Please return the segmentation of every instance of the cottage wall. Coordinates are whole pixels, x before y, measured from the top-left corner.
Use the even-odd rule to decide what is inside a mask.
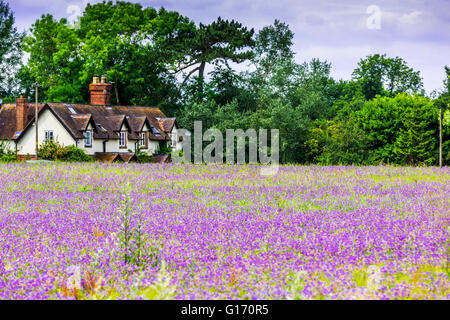
[[[150,141],[149,143],[149,147],[147,151],[149,155],[153,155],[160,150],[160,147],[159,142],[155,141]]]
[[[45,138],[45,131],[53,131],[54,140],[59,142],[63,146],[75,145],[76,143],[74,139],[70,134],[58,120],[53,114],[50,110],[45,110],[39,117],[38,126],[39,124],[39,145],[43,145]],[[26,156],[27,155],[35,155],[35,147],[36,143],[35,136],[35,126],[33,125],[25,134],[19,141],[17,146],[18,150],[18,155]]]
[[[172,146],[174,146],[175,151],[179,151],[182,150],[182,142],[179,141],[179,136],[178,129],[174,126],[170,135],[171,137],[172,142]]]
[[[78,148],[82,149],[83,150],[89,155],[93,155],[97,152],[103,152],[103,140],[93,138],[92,145],[91,147],[87,147],[86,145],[86,141],[85,139],[81,140],[78,141]],[[94,129],[90,123],[89,124],[86,130],[94,130]]]

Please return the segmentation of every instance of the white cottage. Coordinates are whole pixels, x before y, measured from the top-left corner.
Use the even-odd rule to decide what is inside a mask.
[[[181,150],[182,146],[177,135],[178,124],[175,118],[167,118],[159,108],[136,106],[110,106],[111,84],[106,82],[106,77],[94,77],[93,83],[90,85],[91,101],[89,105],[61,103],[38,103],[38,141],[40,145],[47,139],[54,140],[65,146],[74,145],[82,149],[88,154],[102,161],[109,161],[120,160],[128,162],[135,158],[135,153],[139,144],[141,150],[147,152],[150,156],[156,154],[162,145],[166,144],[176,150]],[[28,158],[35,159],[36,132],[35,121],[35,104],[29,104],[27,99],[20,97],[14,105],[3,105],[0,111],[0,140],[8,144],[9,148],[17,151],[19,158],[24,159]]]

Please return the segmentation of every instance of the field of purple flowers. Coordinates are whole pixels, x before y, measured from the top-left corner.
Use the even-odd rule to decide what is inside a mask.
[[[318,167],[284,166],[274,178],[261,176],[259,166],[210,166],[70,164],[13,164],[0,166],[0,299],[444,299],[450,299],[450,168]]]

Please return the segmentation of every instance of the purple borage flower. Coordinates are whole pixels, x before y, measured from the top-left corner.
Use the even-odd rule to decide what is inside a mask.
[[[259,166],[134,165],[96,164],[56,164],[40,165],[16,164],[0,165],[0,299],[322,299],[446,299],[450,298],[449,267],[450,184],[448,168],[338,167],[283,166],[274,177],[261,176]],[[127,219],[119,219],[125,193],[129,197]],[[128,240],[120,233],[125,229],[130,231]]]

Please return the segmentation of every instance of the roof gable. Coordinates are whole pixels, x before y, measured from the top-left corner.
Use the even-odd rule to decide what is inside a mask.
[[[109,123],[110,127],[112,130],[117,132],[122,130],[124,122],[126,121],[126,116],[124,115],[113,115],[109,116],[106,116],[106,118]],[[128,128],[130,128],[129,124],[128,123]]]
[[[81,138],[80,137],[76,135],[62,118],[50,108],[48,104],[38,106],[38,118],[47,110],[52,113],[65,129],[75,140],[79,138]],[[31,119],[20,134],[18,134],[18,132],[13,136],[16,138],[8,138],[11,139],[16,140],[16,141],[21,139],[32,126],[35,121],[35,117],[30,111],[28,116],[30,120],[30,117]],[[32,114],[32,118],[30,116],[30,112]],[[29,110],[35,108],[29,108],[28,112]],[[84,135],[82,135],[83,139]]]
[[[72,120],[74,123],[78,131],[86,131],[90,123],[93,128],[95,128],[96,127],[95,122],[94,122],[91,114],[82,115],[76,114],[78,115],[71,115]]]
[[[26,123],[23,131],[16,131],[17,125],[16,116],[17,112],[16,109],[16,105],[8,104],[4,105],[0,108],[0,140],[18,140],[22,135],[25,131],[29,124],[34,121],[35,111],[35,105],[30,105],[27,110],[26,119]],[[42,112],[41,111],[46,104],[38,104],[38,112]]]
[[[147,117],[145,116],[138,116],[136,117],[131,117],[129,118],[129,122],[131,126],[133,131],[138,132],[139,132],[143,131],[144,127],[150,128],[151,126],[149,121]]]
[[[176,118],[159,118],[158,121],[159,124],[162,129],[165,133],[171,133],[173,130],[174,126],[178,126],[177,121],[176,123]]]

